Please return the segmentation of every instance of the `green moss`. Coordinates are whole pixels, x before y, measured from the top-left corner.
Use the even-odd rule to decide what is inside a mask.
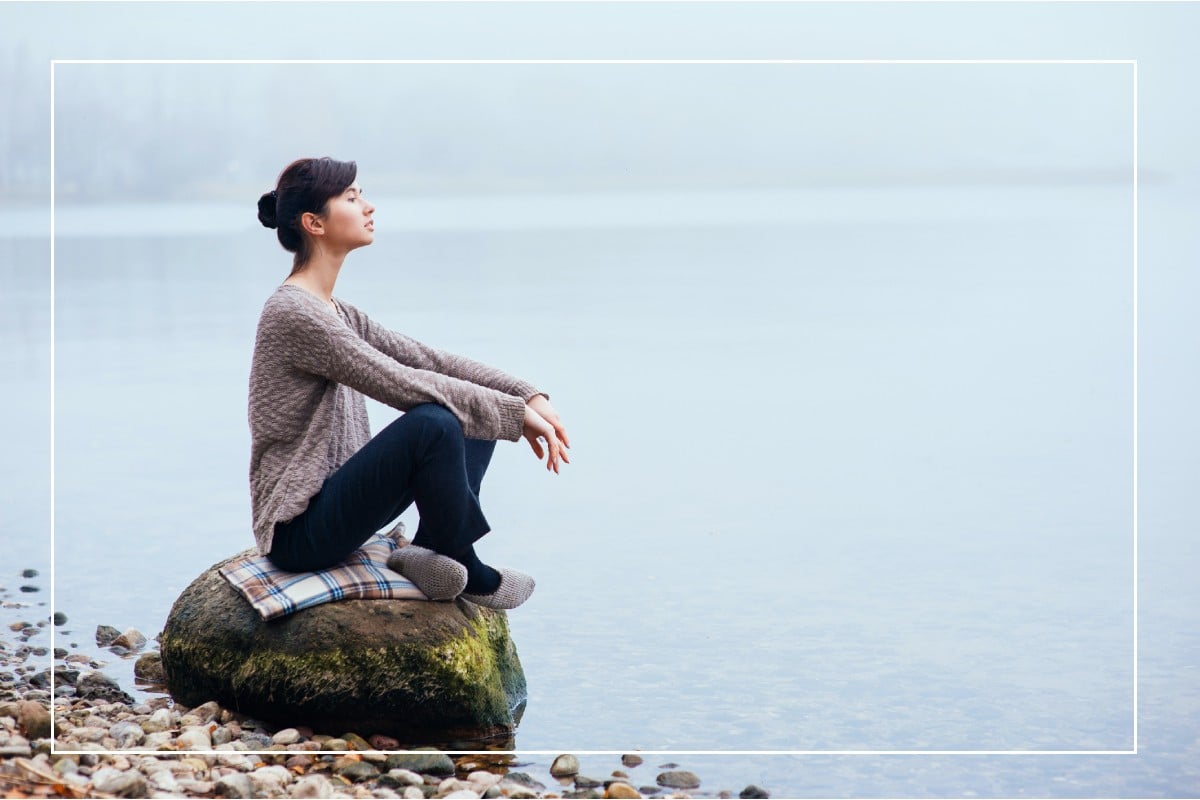
[[[421,642],[393,646],[300,652],[277,649],[255,649],[247,653],[164,634],[162,647],[170,688],[180,701],[192,705],[212,698],[228,706],[264,715],[263,703],[271,704],[268,710],[290,709],[299,714],[336,715],[366,704],[404,718],[408,724],[423,728],[450,725],[512,725],[511,711],[524,697],[524,681],[509,638],[504,615],[479,613],[469,620],[462,633],[436,644]]]

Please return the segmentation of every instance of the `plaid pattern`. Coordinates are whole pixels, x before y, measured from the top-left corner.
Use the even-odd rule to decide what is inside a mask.
[[[407,599],[426,600],[426,596],[409,581],[386,567],[386,560],[398,543],[386,535],[376,534],[341,563],[326,570],[296,573],[283,571],[271,563],[268,558],[253,553],[235,559],[220,567],[219,572],[245,597],[265,621],[323,603],[345,599]]]

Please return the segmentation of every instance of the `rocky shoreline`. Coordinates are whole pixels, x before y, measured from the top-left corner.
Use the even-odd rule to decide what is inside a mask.
[[[739,791],[706,788],[695,774],[674,763],[650,764],[634,752],[600,765],[609,775],[583,775],[577,756],[560,754],[549,766],[521,762],[509,754],[452,756],[432,749],[398,752],[400,744],[385,736],[361,737],[351,731],[328,735],[301,727],[279,729],[208,702],[190,709],[175,702],[161,688],[161,669],[154,643],[137,630],[99,626],[95,654],[58,647],[51,654],[47,628],[68,623],[61,612],[50,619],[37,595],[36,570],[26,569],[17,594],[0,585],[0,795],[26,797],[410,798],[609,798],[768,797],[768,792],[752,784]],[[144,701],[134,698],[103,672],[107,658],[137,659],[134,670]],[[50,669],[54,671],[54,697],[50,696]]]

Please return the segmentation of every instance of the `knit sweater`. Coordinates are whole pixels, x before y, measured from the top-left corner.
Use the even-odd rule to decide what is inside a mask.
[[[430,401],[447,407],[461,423],[468,438],[517,441],[522,434],[525,402],[538,392],[534,386],[484,364],[431,347],[379,325],[351,305],[335,298],[340,314],[305,289],[284,283],[266,301],[259,321],[250,374],[248,414],[251,437],[250,482],[253,528],[258,552],[270,553],[275,524],[299,516],[326,479],[369,441],[371,435],[363,394],[402,411]]]

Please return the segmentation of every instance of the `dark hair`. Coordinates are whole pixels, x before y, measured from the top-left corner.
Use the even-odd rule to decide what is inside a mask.
[[[323,217],[326,212],[328,200],[341,194],[355,181],[357,169],[354,161],[343,162],[327,157],[298,159],[287,166],[280,175],[275,190],[263,194],[258,201],[258,219],[265,227],[277,229],[277,237],[284,250],[295,253],[292,274],[300,270],[311,257],[311,242],[297,223],[302,213],[311,212]]]

